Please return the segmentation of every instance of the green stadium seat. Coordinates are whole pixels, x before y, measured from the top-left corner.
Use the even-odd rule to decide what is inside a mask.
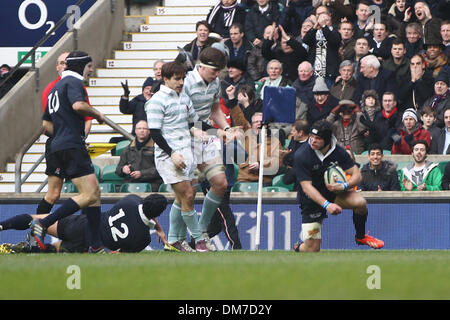
[[[234,166],[235,179],[237,180],[239,172],[239,165],[235,163],[233,164]]]
[[[263,82],[259,81],[255,81],[255,95],[258,95],[256,96],[260,95],[260,92],[263,86]]]
[[[401,162],[397,162],[397,170],[400,170],[409,165],[413,163],[414,162],[408,161],[399,161]]]
[[[101,175],[101,170],[99,166],[94,164],[93,163],[94,169],[94,171],[98,181],[100,181]]]
[[[449,161],[442,161],[438,163],[438,166],[442,173],[443,175],[445,172],[445,168],[448,162]]]
[[[288,150],[289,145],[291,141],[290,139],[285,139],[285,141],[283,147],[284,150]]]
[[[289,192],[289,189],[283,187],[275,186],[270,186],[266,187],[263,187],[262,190],[264,192]]]
[[[256,182],[236,182],[233,187],[232,190],[232,192],[257,192],[258,190],[258,183]]]
[[[115,164],[110,164],[112,165],[108,165],[103,168],[101,178],[101,182],[107,182],[111,183],[120,184],[123,182],[123,178],[117,175],[115,172],[117,165]]]
[[[151,184],[147,183],[125,183],[121,185],[120,190],[121,193],[137,193],[152,192],[152,189]]]
[[[294,188],[294,183],[287,185],[282,182],[284,181],[282,181],[285,174],[281,174],[276,176],[275,176],[272,181],[272,186],[281,187],[288,189],[288,191],[292,191]]]
[[[75,185],[70,181],[66,181],[65,183],[64,181],[61,191],[63,193],[78,193],[78,191]]]
[[[383,155],[391,155],[391,150],[383,150]]]
[[[103,183],[99,183],[99,186],[101,193],[116,193],[115,184],[106,182],[101,182]]]
[[[131,142],[130,140],[123,140],[118,142],[115,148],[116,150],[115,154],[116,156],[120,156],[123,151]]]
[[[173,192],[172,186],[169,184],[161,184],[159,187],[158,193],[159,192]]]
[[[368,150],[366,150],[362,152],[361,153],[360,155],[368,155]]]

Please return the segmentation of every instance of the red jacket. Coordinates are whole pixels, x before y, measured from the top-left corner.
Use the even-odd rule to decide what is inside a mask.
[[[405,136],[409,135],[407,134],[409,133],[404,130],[404,128],[400,128],[399,131],[401,135],[401,140],[400,144],[393,144],[391,153],[394,154],[403,154],[410,155],[412,152],[410,145],[405,140]],[[431,139],[429,131],[425,129],[419,124],[417,129],[412,133],[413,137],[413,138],[410,142],[414,141],[415,140],[423,140],[427,141],[429,147],[431,143]]]

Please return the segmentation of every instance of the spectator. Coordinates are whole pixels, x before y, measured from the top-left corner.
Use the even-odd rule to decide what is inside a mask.
[[[429,98],[424,102],[423,106],[431,106],[435,110],[436,114],[436,125],[441,128],[444,127],[444,118],[443,114],[446,109],[450,108],[450,98],[449,81],[449,77],[446,73],[442,73],[435,79],[434,86],[434,95]]]
[[[255,81],[261,81],[263,77],[267,75],[266,72],[266,68],[268,60],[262,55],[262,41],[260,44],[253,46],[248,58],[247,63],[247,71],[251,78]],[[268,25],[264,30],[263,39],[268,39],[272,36],[274,27],[272,25]]]
[[[229,48],[229,61],[235,61],[235,60],[239,61],[242,65],[246,67],[248,58],[253,47],[251,43],[249,42],[245,36],[244,29],[243,25],[239,23],[234,23],[230,28],[230,38],[223,43]]]
[[[360,77],[360,69],[361,59],[369,54],[369,44],[367,39],[363,37],[356,39],[354,50],[355,51],[355,55],[353,59],[352,60],[354,73],[353,76],[357,81]]]
[[[284,8],[282,12],[279,20],[279,24],[281,24],[286,31],[286,32],[291,34],[295,37],[300,36],[300,30],[298,27],[302,25],[307,18],[311,15],[314,9],[311,0],[290,0],[289,5]]]
[[[358,79],[358,84],[355,91],[353,100],[356,103],[360,103],[363,91],[372,89],[377,91],[380,99],[383,93],[387,91],[397,93],[397,87],[394,74],[392,72],[381,67],[380,63],[377,58],[373,55],[369,55],[361,59],[361,75]]]
[[[132,114],[132,123],[133,125],[131,134],[135,135],[135,127],[138,122],[142,120],[147,120],[147,115],[144,108],[145,103],[152,97],[151,90],[154,83],[154,79],[152,77],[148,77],[144,82],[142,86],[142,93],[136,96],[129,102],[129,96],[130,92],[127,79],[125,83],[121,83],[123,88],[124,92],[120,99],[119,106],[120,111],[124,114]]]
[[[410,62],[409,73],[402,78],[399,82],[399,97],[401,108],[400,112],[402,112],[408,108],[420,109],[426,100],[433,95],[433,89],[434,79],[431,72],[425,70],[424,61],[423,56],[416,54],[411,58]]]
[[[391,161],[383,160],[383,150],[381,145],[374,143],[369,146],[368,153],[368,163],[362,166],[361,171],[362,179],[358,187],[362,191],[399,191],[400,189],[397,172],[397,165]]]
[[[307,53],[304,47],[292,37],[287,34],[281,26],[279,27],[281,34],[280,46],[276,46],[275,42],[277,39],[278,28],[274,26],[272,36],[264,40],[262,47],[262,55],[268,60],[278,59],[283,65],[283,74],[291,83],[297,79],[297,69],[299,64],[303,61],[307,60]]]
[[[307,104],[311,104],[314,100],[314,96],[312,90],[315,83],[314,70],[310,62],[306,61],[300,63],[298,67],[298,79],[296,79],[292,85],[296,90],[296,95],[299,99]]]
[[[427,148],[431,144],[431,140],[430,133],[425,129],[422,126],[418,121],[417,115],[414,109],[406,109],[402,116],[402,121],[403,125],[393,134],[392,139],[393,139],[392,154],[410,154],[412,149],[411,148],[413,141],[420,140],[425,140],[428,145]]]
[[[300,35],[295,38],[296,40],[300,42],[307,52],[308,50],[309,52],[309,46],[303,42],[303,39],[304,37],[307,33],[314,25],[313,21],[309,18],[307,18],[303,23],[301,26]]]
[[[282,75],[283,71],[283,67],[280,61],[273,59],[267,64],[267,70],[268,76],[267,78],[263,80],[263,85],[260,93],[261,97],[261,99],[264,99],[264,90],[266,86],[278,86],[282,87],[289,86],[291,83],[288,78]]]
[[[409,59],[405,56],[406,52],[405,46],[403,42],[399,40],[394,40],[392,43],[390,57],[382,62],[382,66],[386,69],[392,71],[395,75],[397,83],[400,85],[402,80],[408,73],[410,69],[410,63]]]
[[[138,182],[151,183],[152,191],[154,192],[158,191],[159,187],[163,182],[155,167],[154,152],[154,142],[150,135],[150,131],[146,120],[139,120],[135,127],[135,138],[121,153],[119,162],[116,168],[116,174],[119,176],[124,178],[124,182]]]
[[[12,78],[11,78],[1,85],[0,90],[0,99],[14,86],[15,82]],[[11,68],[10,66],[6,64],[2,64],[0,67],[0,83],[4,81],[8,77],[11,70]]]
[[[446,165],[444,171],[442,179],[442,190],[450,190],[450,160]]]
[[[244,25],[246,18],[246,14],[245,9],[240,6],[238,0],[222,0],[212,8],[208,14],[206,19],[208,23],[211,27],[211,31],[220,35],[223,39],[229,38],[229,29],[233,23],[238,22]]]
[[[369,140],[377,142],[381,144],[384,150],[391,150],[393,142],[391,136],[397,129],[401,124],[401,113],[398,111],[396,98],[394,93],[388,92],[384,92],[382,99],[382,110],[375,115],[375,121],[374,128],[369,128],[370,135]]]
[[[299,186],[296,182],[296,174],[294,168],[294,157],[295,153],[304,143],[308,141],[310,129],[310,126],[306,120],[296,120],[292,128],[291,135],[291,139],[289,144],[287,148],[288,152],[284,155],[283,159],[283,163],[287,169],[282,179],[282,182],[287,185],[294,183],[294,190],[297,191]]]
[[[355,10],[353,5],[354,1],[338,0],[322,0],[321,3],[322,5],[327,7],[331,14],[332,18],[332,23],[335,27],[344,20],[353,21],[355,20]]]
[[[422,54],[423,52],[423,34],[422,29],[420,24],[416,22],[412,22],[407,25],[405,30],[406,32],[406,39],[405,43],[406,49],[406,57],[411,58],[413,56],[417,54]]]
[[[436,191],[441,190],[442,178],[442,174],[437,163],[426,160],[429,148],[428,142],[424,140],[415,140],[412,145],[412,152],[411,152],[414,162],[401,170],[400,177],[400,186],[402,191]]]
[[[307,120],[309,124],[314,123],[318,120],[326,118],[335,107],[339,104],[339,100],[338,100],[330,94],[329,90],[323,78],[319,77],[320,78],[316,78],[315,84],[312,91],[314,95],[314,102],[308,105]]]
[[[355,52],[354,48],[356,41],[353,36],[354,36],[353,24],[348,21],[344,21],[339,24],[338,31],[341,37],[341,41],[340,46],[338,50],[339,55],[339,59],[341,62],[345,60],[350,60],[355,56]]]
[[[446,20],[441,23],[441,26],[440,31],[443,42],[444,47],[445,46],[444,50],[444,54],[447,56],[447,60],[450,55],[450,20]]]
[[[369,31],[373,26],[373,24],[369,23],[369,17],[371,12],[369,8],[371,4],[366,0],[362,0],[357,3],[355,12],[356,16],[355,29],[355,37],[358,38],[367,36]]]
[[[337,140],[337,143],[344,148],[350,148],[354,153],[359,154],[364,150],[364,134],[367,130],[367,127],[361,123],[361,119],[362,113],[358,105],[356,105],[352,100],[341,100],[337,106],[333,109],[326,119],[332,126],[333,133]]]
[[[450,154],[450,108],[444,111],[444,128],[440,129],[439,133],[434,135],[432,140],[431,143],[430,154]]]
[[[238,181],[254,182],[258,182],[259,178],[260,163],[259,154],[260,143],[259,142],[259,131],[261,127],[262,119],[262,113],[255,113],[252,118],[251,124],[245,120],[244,114],[240,108],[232,107],[230,104],[231,110],[231,114],[233,121],[237,126],[241,126],[246,133],[244,137],[244,147],[248,156],[245,162],[239,165]],[[282,158],[280,155],[281,145],[279,140],[268,131],[266,142],[266,152],[263,166],[265,170],[269,169],[273,170],[280,167]],[[265,175],[263,177],[263,185],[270,186],[274,175]],[[226,93],[230,95],[231,102],[234,89],[230,86]]]
[[[251,124],[251,119],[253,115],[257,112],[262,112],[262,108],[263,104],[262,100],[255,96],[254,85],[245,84],[239,87],[237,99],[239,104],[241,108],[247,121]]]
[[[345,60],[340,64],[339,69],[339,76],[337,77],[335,82],[330,89],[330,93],[339,100],[348,100],[352,99],[357,83],[353,76],[353,63],[349,60]]]
[[[309,46],[308,59],[314,67],[315,77],[324,77],[328,87],[330,88],[338,74],[339,56],[338,52],[341,42],[341,37],[338,31],[332,27],[331,16],[327,9],[316,16],[312,15],[311,18],[315,26],[307,32],[303,39],[304,43]]]
[[[249,10],[246,16],[245,27],[245,32],[248,39],[254,46],[258,46],[262,44],[264,38],[263,36],[265,28],[269,25],[277,24],[279,20],[280,16],[280,5],[276,2],[272,2],[268,0],[257,0],[255,5]]]
[[[374,24],[372,35],[367,37],[369,42],[370,49],[369,51],[374,55],[379,58],[383,60],[387,60],[390,56],[393,39],[392,37],[389,37],[389,31],[387,30],[387,26],[386,22],[380,22]]]
[[[436,78],[441,71],[447,63],[447,56],[443,52],[444,46],[441,40],[436,38],[430,38],[424,43],[425,54],[424,58],[425,62],[425,69],[431,71],[434,78]]]
[[[439,128],[435,125],[436,119],[436,115],[435,110],[430,107],[431,106],[427,106],[422,109],[420,113],[421,115],[421,119],[423,128],[424,128],[430,132],[430,134],[431,138],[435,137],[440,134],[441,129]],[[433,147],[433,142],[432,140],[430,148]],[[431,150],[430,153],[432,153]]]
[[[158,81],[162,81],[161,71],[162,67],[165,63],[165,61],[163,60],[156,60],[153,65],[154,77],[155,80]]]
[[[363,93],[363,96],[361,106],[361,111],[363,115],[361,118],[361,122],[369,129],[365,133],[365,145],[369,145],[373,143],[378,141],[376,133],[376,124],[375,122],[376,116],[381,110],[380,101],[379,101],[377,92],[373,90],[368,90]]]
[[[402,22],[403,22],[406,10],[410,6],[407,6],[406,0],[396,0],[391,6],[388,12],[387,19],[388,24],[388,28],[391,30],[397,30],[396,36],[399,38],[401,37],[401,32]]]
[[[249,79],[246,73],[246,68],[242,61],[238,60],[232,60],[227,63],[228,71],[228,75],[221,82],[221,86],[222,98],[227,102],[228,98],[226,94],[226,88],[231,85],[235,87],[238,92],[240,87],[241,86],[247,84],[253,85],[253,80]]]
[[[209,47],[214,43],[220,41],[214,37],[210,37],[211,28],[207,21],[203,20],[196,23],[196,38],[189,43],[184,46],[183,48],[185,51],[190,53],[194,62],[198,60],[198,57],[202,49]],[[184,63],[183,59],[179,59],[177,56],[176,62],[177,61]],[[159,67],[159,77],[161,70]],[[156,78],[156,72],[155,75]]]
[[[441,19],[432,17],[429,7],[425,0],[420,0],[415,2],[414,7],[414,13],[416,18],[422,29],[424,43],[428,43],[430,39],[440,39],[440,27]],[[405,12],[405,17],[403,21],[408,22],[411,20],[412,12],[411,8],[408,8]],[[438,42],[442,42],[442,40]]]

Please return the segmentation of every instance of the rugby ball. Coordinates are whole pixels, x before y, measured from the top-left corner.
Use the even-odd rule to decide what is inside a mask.
[[[338,182],[343,182],[347,183],[346,175],[344,171],[340,166],[336,165],[332,165],[325,170],[324,175],[324,180],[325,184],[333,184]]]

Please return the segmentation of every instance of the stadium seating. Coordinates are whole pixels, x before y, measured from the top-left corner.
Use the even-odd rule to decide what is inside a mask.
[[[125,183],[121,185],[120,190],[121,193],[137,193],[152,192],[152,189],[151,184],[147,183]]]
[[[401,162],[397,162],[397,170],[401,170],[405,167],[406,167],[414,162],[408,161],[399,161]]]
[[[103,168],[101,176],[101,180],[102,182],[106,182],[120,184],[123,182],[123,178],[117,175],[115,172],[117,165],[115,164],[111,164],[113,165],[108,165]]]
[[[170,184],[161,184],[159,188],[158,192],[173,192],[173,190]]]
[[[277,186],[270,186],[266,187],[263,187],[262,190],[264,192],[289,192],[289,189],[283,187]]]
[[[391,151],[389,150],[383,150],[383,155],[390,155],[391,153]],[[368,150],[366,150],[362,152],[361,155],[368,155]]]
[[[93,165],[95,174],[97,178],[97,180],[101,181],[100,180],[101,176],[101,170],[99,166],[94,164]]]
[[[256,182],[236,182],[233,187],[232,190],[232,192],[257,192],[258,190],[258,183]]]
[[[272,186],[285,188],[289,191],[292,191],[294,188],[294,183],[288,185],[284,184],[282,180],[283,180],[284,174],[280,174],[280,175],[275,176],[272,181]]]
[[[76,187],[71,181],[68,181],[64,183],[63,184],[61,192],[64,193],[78,193],[78,191]]]
[[[115,193],[116,191],[115,184],[106,182],[101,182],[103,183],[99,183],[99,187],[101,192],[104,193]]]
[[[116,146],[116,156],[120,156],[123,151],[131,142],[132,141],[126,140],[122,140],[124,141],[119,141]]]

